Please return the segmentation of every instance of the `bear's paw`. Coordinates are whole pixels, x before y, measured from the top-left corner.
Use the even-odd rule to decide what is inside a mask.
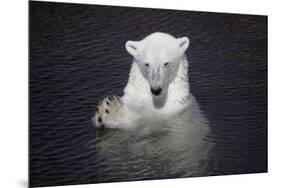
[[[121,121],[122,115],[122,111],[123,103],[122,99],[118,96],[111,96],[105,98],[101,101],[93,118],[94,123],[97,128],[102,128],[107,127],[114,128],[119,121]]]

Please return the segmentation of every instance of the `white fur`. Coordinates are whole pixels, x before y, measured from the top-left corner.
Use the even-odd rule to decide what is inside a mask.
[[[113,128],[127,129],[145,126],[151,126],[156,124],[163,125],[182,117],[187,121],[192,121],[192,118],[199,118],[200,112],[197,102],[190,92],[188,78],[188,63],[185,52],[189,45],[189,41],[188,37],[176,38],[168,34],[156,32],[139,41],[127,41],[125,46],[127,50],[134,58],[131,68],[128,82],[124,90],[124,94],[122,98],[122,105],[117,108],[113,105],[106,105],[105,101],[101,105],[102,109],[97,112],[95,119],[97,126],[101,125],[97,120],[98,116],[102,117],[103,123],[106,127]],[[153,95],[151,91],[152,88],[161,88],[162,92],[159,96]],[[111,113],[104,113],[103,109],[108,109]]]

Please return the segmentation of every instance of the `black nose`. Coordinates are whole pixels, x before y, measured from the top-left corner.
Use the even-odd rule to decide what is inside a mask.
[[[161,88],[157,89],[155,89],[151,88],[151,92],[155,95],[157,96],[161,93],[162,89]]]

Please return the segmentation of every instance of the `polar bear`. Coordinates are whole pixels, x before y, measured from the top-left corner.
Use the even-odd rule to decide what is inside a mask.
[[[181,119],[191,122],[204,119],[201,113],[198,105],[194,97],[190,92],[188,77],[188,62],[185,54],[190,42],[188,37],[175,38],[167,33],[156,32],[149,35],[142,40],[138,41],[127,41],[125,45],[127,51],[133,58],[130,72],[128,82],[124,90],[124,94],[122,97],[114,96],[103,99],[100,103],[93,119],[94,123],[97,128],[104,127],[128,130],[146,126],[152,127],[156,125],[162,126],[168,124],[175,124],[172,122]]]
[[[167,178],[175,177],[203,176],[207,174],[209,167],[206,161],[214,144],[209,138],[210,129],[206,118],[200,110],[195,98],[190,91],[188,76],[188,62],[185,53],[189,45],[189,39],[186,37],[176,38],[168,34],[157,32],[149,35],[140,41],[127,41],[125,46],[127,51],[133,58],[129,78],[122,97],[115,96],[107,97],[101,101],[95,114],[92,119],[97,129],[96,133],[98,133],[95,142],[95,151],[97,151],[97,157],[101,159],[99,163],[100,166],[106,166],[110,169],[98,168],[101,174],[109,180],[115,180],[117,174],[123,177],[131,177],[139,179],[141,174],[149,174],[149,178],[159,178],[159,176]],[[103,132],[104,127],[110,128]],[[129,166],[124,165],[124,161],[129,164]]]

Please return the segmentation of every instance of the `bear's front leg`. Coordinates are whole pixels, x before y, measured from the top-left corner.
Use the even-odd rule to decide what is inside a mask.
[[[97,128],[101,128],[105,127],[110,128],[127,129],[134,126],[134,119],[131,112],[128,109],[120,97],[116,96],[111,96],[113,97],[107,97],[101,101],[95,114],[95,115],[92,120]]]

